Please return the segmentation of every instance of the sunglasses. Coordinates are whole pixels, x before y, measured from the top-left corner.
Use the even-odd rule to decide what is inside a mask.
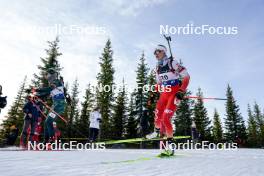
[[[154,56],[155,55],[159,54],[162,50],[155,50],[154,52]]]

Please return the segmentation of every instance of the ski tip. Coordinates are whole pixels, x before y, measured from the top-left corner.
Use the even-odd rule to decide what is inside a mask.
[[[174,155],[162,155],[160,154],[155,157],[160,158],[172,158],[177,156]]]
[[[174,151],[164,151],[162,152],[158,155],[156,156],[159,158],[167,158],[175,156],[174,153]]]

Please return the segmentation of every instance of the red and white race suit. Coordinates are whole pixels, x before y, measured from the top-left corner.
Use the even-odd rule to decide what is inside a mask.
[[[156,69],[156,76],[157,82],[156,89],[161,86],[163,87],[166,86],[167,88],[162,91],[158,91],[160,92],[160,96],[158,101],[157,101],[155,113],[155,127],[160,129],[160,131],[161,135],[165,135],[168,137],[173,137],[173,129],[171,121],[171,119],[173,115],[177,108],[177,105],[174,103],[177,101],[176,96],[175,96],[178,91],[182,91],[185,92],[187,87],[189,83],[190,77],[185,67],[184,67],[175,60],[172,60],[167,57],[163,59],[163,64],[159,64]]]

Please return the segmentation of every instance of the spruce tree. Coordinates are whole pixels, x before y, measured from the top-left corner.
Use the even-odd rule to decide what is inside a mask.
[[[223,131],[221,122],[220,117],[216,109],[214,111],[213,122],[213,126],[212,131],[213,139],[215,143],[219,143],[223,141]]]
[[[207,111],[205,107],[202,99],[197,99],[197,101],[195,103],[193,111],[194,111],[194,119],[198,133],[200,134],[200,139],[203,140],[210,140],[211,138],[211,128],[210,124],[211,122],[208,116]],[[203,95],[200,88],[199,87],[197,94],[198,97],[203,97]]]
[[[94,94],[92,92],[90,84],[89,84],[85,92],[84,100],[81,104],[81,112],[80,117],[77,124],[78,124],[78,129],[79,129],[81,133],[86,134],[88,137],[89,133],[89,123],[90,113],[92,110],[94,103]]]
[[[158,93],[154,93],[153,91],[155,90],[150,90],[148,93],[147,98],[148,102],[147,109],[149,113],[149,119],[148,117],[150,132],[153,132],[154,128],[154,122],[155,114],[154,112],[156,107],[156,103],[158,98]],[[155,72],[156,71],[152,70],[149,75],[148,78],[148,84],[150,87],[155,85],[156,83],[156,77]]]
[[[180,103],[177,108],[175,120],[174,119],[175,129],[176,129],[175,132],[176,135],[190,135],[191,137],[191,133],[192,117],[192,113],[193,113],[191,108],[194,102],[190,99],[183,99]],[[191,92],[186,92],[185,96],[187,96],[191,95]]]
[[[233,92],[230,86],[228,85],[226,94],[227,98],[226,106],[226,110],[225,127],[226,130],[225,137],[227,141],[233,141],[238,140],[242,142],[244,142],[246,139],[246,129],[244,121],[239,111],[239,107],[236,103],[236,101],[233,96]]]
[[[135,101],[135,99],[133,92],[130,96],[130,99],[128,111],[128,119],[126,124],[126,128],[124,129],[126,129],[125,134],[126,138],[130,139],[131,138],[135,138],[139,136],[138,133],[138,123],[136,118],[136,114]]]
[[[124,81],[123,79],[123,85],[122,90],[120,90],[118,94],[116,99],[116,103],[113,109],[114,113],[113,111],[112,128],[112,133],[113,139],[122,139],[124,136],[124,127],[126,120],[127,113],[126,102],[127,101],[125,88]]]
[[[145,62],[145,56],[143,52],[142,54],[136,71],[136,78],[137,88],[135,92],[135,93],[136,113],[138,121],[139,122],[143,115],[143,110],[146,108],[148,99],[148,92],[144,91],[144,86],[147,86],[148,82],[148,70],[147,65]]]
[[[71,94],[71,105],[69,111],[68,124],[68,130],[67,128],[68,133],[68,137],[74,137],[72,136],[77,135],[76,132],[77,128],[75,124],[77,122],[79,113],[78,105],[79,101],[78,95],[79,93],[78,87],[79,87],[78,81],[76,78],[75,80],[72,87]]]
[[[250,105],[248,105],[248,126],[247,130],[248,134],[248,145],[251,147],[257,147],[258,143],[258,138],[257,123],[250,107]]]
[[[110,40],[109,39],[106,43],[104,50],[101,57],[99,58],[100,60],[99,64],[100,66],[100,71],[97,76],[97,85],[98,83],[96,96],[98,105],[100,109],[102,117],[101,131],[101,135],[100,138],[105,139],[110,139],[111,137],[111,126],[110,122],[112,109],[113,108],[114,94],[112,88],[114,84],[114,73],[115,71],[113,67],[113,53]],[[100,90],[98,89],[103,88]]]
[[[255,102],[254,106],[253,115],[256,122],[257,127],[258,139],[257,139],[259,146],[262,146],[263,148],[264,144],[264,118],[260,110],[260,109],[259,105]]]
[[[1,125],[0,138],[5,138],[5,137],[9,132],[9,128],[13,125],[15,125],[20,131],[21,133],[23,126],[24,119],[24,115],[23,108],[25,103],[25,99],[28,95],[26,91],[26,87],[27,87],[26,83],[27,77],[25,77],[19,88],[19,90],[16,97],[7,114]]]
[[[59,45],[58,47],[59,42],[59,38],[57,36],[56,39],[53,41],[49,41],[47,42],[49,47],[50,48],[46,49],[45,50],[47,56],[43,58],[42,57],[40,58],[42,63],[42,65],[38,65],[38,69],[40,70],[39,74],[34,74],[34,78],[32,81],[32,86],[37,87],[44,86],[42,87],[46,87],[48,86],[48,82],[45,78],[45,75],[48,70],[52,68],[56,70],[59,74],[62,69],[58,61],[58,57],[62,55],[63,54],[59,52]]]

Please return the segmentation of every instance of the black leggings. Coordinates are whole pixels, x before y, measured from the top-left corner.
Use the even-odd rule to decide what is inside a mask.
[[[98,135],[99,131],[99,129],[95,128],[90,128],[89,131],[89,140],[93,142],[95,141]]]
[[[24,122],[22,134],[21,136],[22,138],[23,145],[26,145],[27,137],[28,133],[27,132],[29,131],[27,131],[29,127],[31,128],[30,133],[29,141],[33,142],[32,140],[33,134],[34,136],[35,129],[37,122],[35,120],[31,119],[25,119]]]

